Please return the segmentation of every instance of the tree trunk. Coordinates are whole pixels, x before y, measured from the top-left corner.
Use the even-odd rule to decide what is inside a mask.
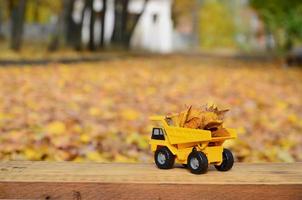
[[[290,34],[289,33],[286,37],[285,46],[284,44],[284,49],[286,52],[290,52],[293,48],[293,42],[292,38]]]
[[[111,40],[112,44],[116,46],[125,46],[125,35],[127,24],[128,12],[127,12],[129,1],[130,0],[115,0],[114,3],[115,17],[115,21],[113,34]]]
[[[192,46],[197,49],[198,49],[200,41],[199,40],[199,26],[200,24],[199,19],[199,15],[200,3],[201,5],[200,0],[195,0],[195,6],[193,7],[192,14],[193,33]]]
[[[2,8],[3,10],[2,2],[0,2],[0,39],[1,41],[3,37],[2,32]]]
[[[66,12],[65,14],[64,10],[63,12],[57,14],[58,16],[57,21],[53,23],[56,23],[52,25],[54,26],[53,34],[52,32],[51,36],[51,39],[48,48],[49,51],[55,51],[59,48],[60,44],[60,40],[62,35],[66,34],[65,30],[66,26],[65,28],[66,23],[64,21]],[[64,7],[64,2],[62,4]]]
[[[65,22],[66,23],[65,26],[66,26],[65,31],[66,31],[65,36],[65,40],[67,45],[72,47],[76,45],[74,45],[74,41],[75,33],[74,35],[75,24],[72,18],[72,14],[75,1],[76,0],[64,0],[63,5],[64,5],[63,9],[64,8]]]
[[[89,50],[93,51],[95,50],[94,37],[94,33],[95,17],[95,12],[93,8],[93,0],[87,0],[88,2],[88,9],[90,10],[91,14],[90,19],[89,36],[89,41],[88,46]]]
[[[142,10],[139,14],[129,14],[128,12],[128,8],[129,0],[115,0],[115,23],[114,30],[112,38],[112,43],[116,45],[124,47],[129,48],[130,44],[130,39],[140,18],[144,12],[145,11],[148,0],[145,0],[144,3]]]
[[[128,21],[128,10],[129,0],[124,0],[123,2],[122,19],[121,29],[122,31],[121,43],[125,46],[127,46],[127,35],[128,31],[127,33]]]
[[[79,23],[77,24],[75,24],[75,31],[74,29],[75,33],[74,44],[76,46],[74,46],[76,50],[82,50],[82,35],[83,21],[85,12],[87,5],[85,4],[82,11],[81,15],[81,19]]]
[[[87,5],[86,2],[82,11],[81,21],[80,25],[80,29],[79,31],[80,33],[79,40],[81,47],[82,50],[82,34],[83,24],[85,12],[87,8]]]
[[[69,14],[68,11],[69,4],[72,2],[69,0],[63,0],[62,2],[61,0],[62,11],[59,13],[57,13],[58,18],[56,22],[55,23],[54,28],[48,48],[49,51],[55,51],[59,48],[61,40],[62,40],[68,45],[69,40],[68,37],[70,33],[68,30],[68,22],[69,24],[68,17]]]
[[[106,16],[107,4],[107,0],[103,0],[103,7],[101,15],[101,30],[100,47],[103,48],[104,48],[105,44],[104,46],[105,41],[104,43],[105,37],[105,22]]]
[[[20,50],[22,42],[23,32],[24,24],[25,12],[26,4],[26,0],[20,0],[18,1],[9,1],[9,6],[11,22],[11,48],[16,51]]]
[[[82,48],[82,29],[84,13],[87,6],[87,0],[82,11],[82,15],[81,20],[80,22],[75,22],[72,16],[74,11],[74,8],[75,0],[64,0],[63,4],[64,8],[63,14],[63,18],[65,18],[65,28],[64,26],[65,32],[65,40],[67,45],[74,48],[76,50],[81,50]],[[93,0],[89,0],[91,1]]]
[[[41,1],[39,0],[35,0],[34,11],[33,15],[34,21],[35,23],[39,23],[40,21],[40,16],[39,7],[41,3]]]
[[[130,45],[130,41],[136,26],[143,13],[145,12],[147,4],[149,0],[145,0],[144,3],[142,11],[133,19],[132,26],[129,26],[128,30],[129,29],[128,31],[127,29],[126,41],[125,39],[126,45],[129,49]]]

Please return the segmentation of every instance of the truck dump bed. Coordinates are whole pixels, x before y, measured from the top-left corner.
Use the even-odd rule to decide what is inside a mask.
[[[212,137],[211,138],[211,133],[210,131],[194,129],[185,128],[177,127],[167,127],[169,128],[165,128],[166,134],[170,143],[171,144],[175,144],[194,143],[201,142],[210,141]]]
[[[157,122],[162,126],[169,141],[171,145],[175,144],[196,143],[208,142],[212,142],[223,141],[228,139],[232,139],[236,137],[236,133],[235,130],[231,129],[225,129],[229,132],[229,136],[217,137],[212,137],[211,131],[204,130],[198,129],[194,129],[178,127],[171,126],[170,127],[166,121],[164,116],[154,116],[150,118],[152,119],[150,120]]]

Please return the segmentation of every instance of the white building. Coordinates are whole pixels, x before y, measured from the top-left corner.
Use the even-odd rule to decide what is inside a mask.
[[[147,3],[145,11],[141,17],[138,23],[133,35],[131,39],[131,46],[134,47],[149,50],[154,52],[167,53],[172,51],[172,47],[173,25],[171,15],[172,0],[151,0]],[[130,12],[140,12],[142,5],[143,0],[132,0],[130,6],[129,5]]]
[[[172,51],[173,25],[171,15],[172,0],[149,0],[146,5],[145,10],[138,22],[136,26],[130,42],[130,47],[138,49],[142,49],[154,52],[164,53],[168,53]],[[105,22],[105,43],[109,44],[111,37],[113,33],[114,23],[114,0],[107,0],[107,6]],[[144,4],[145,0],[130,0],[128,8],[129,13],[140,13],[143,9]],[[83,30],[83,42],[87,43],[89,39],[89,24],[90,12],[86,11],[84,15]],[[80,19],[77,13],[82,13],[77,11],[81,10],[84,6],[84,2],[81,0],[77,0],[75,6],[74,13],[73,17],[75,21]],[[98,37],[101,31],[101,25],[100,21],[96,21],[95,26],[95,31],[96,39],[99,39],[101,37]],[[99,11],[103,9],[102,0],[94,0],[94,10]]]

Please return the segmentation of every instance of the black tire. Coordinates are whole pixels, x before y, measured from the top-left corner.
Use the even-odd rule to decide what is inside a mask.
[[[191,172],[191,173],[196,174],[202,174],[207,172],[208,166],[208,160],[206,156],[203,152],[199,151],[193,151],[189,154],[188,158],[187,165]]]
[[[154,159],[156,164],[158,168],[163,169],[171,169],[173,166],[175,161],[175,157],[167,147],[163,147],[161,148],[156,150],[154,155]]]
[[[233,155],[232,154],[230,150],[226,149],[224,149],[222,155],[223,153],[223,163],[222,161],[221,165],[215,165],[215,168],[219,171],[227,171],[231,169],[233,165],[234,161]]]

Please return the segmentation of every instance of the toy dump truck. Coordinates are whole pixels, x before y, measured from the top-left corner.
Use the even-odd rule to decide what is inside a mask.
[[[172,168],[175,162],[182,164],[190,169],[191,172],[195,174],[201,174],[206,172],[209,164],[214,164],[216,169],[220,171],[227,171],[232,168],[234,161],[231,151],[222,147],[225,140],[237,138],[237,135],[234,129],[224,128],[225,132],[223,136],[216,136],[209,130],[196,129],[173,126],[168,124],[165,116],[154,116],[149,119],[158,124],[153,129],[150,143],[151,149],[154,153],[154,159],[158,168],[163,169],[168,169]]]

